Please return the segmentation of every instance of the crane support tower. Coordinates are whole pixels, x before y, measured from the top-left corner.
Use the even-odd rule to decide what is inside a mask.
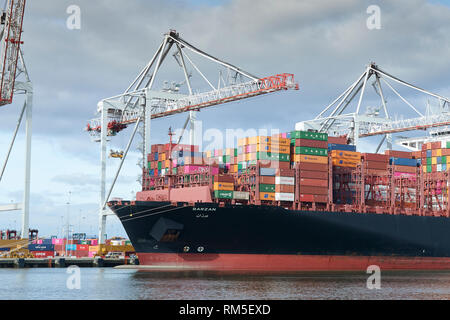
[[[101,176],[99,226],[99,242],[103,245],[105,238],[106,216],[105,207],[113,189],[121,168],[140,123],[143,123],[143,143],[142,150],[144,159],[150,153],[151,139],[151,120],[170,116],[181,113],[188,113],[188,117],[185,123],[178,141],[179,142],[188,124],[190,124],[190,142],[194,145],[195,114],[202,109],[274,92],[299,88],[295,82],[293,74],[284,73],[266,77],[259,77],[251,74],[229,63],[223,61],[197,48],[185,40],[174,29],[165,34],[161,43],[151,59],[134,80],[122,94],[101,100],[98,104],[97,112],[100,116],[90,121],[86,129],[92,136],[94,141],[101,142]],[[134,128],[109,191],[106,193],[106,162],[107,138],[115,135],[134,123]],[[156,76],[171,51],[179,67],[187,87],[187,92],[183,94],[179,92],[178,87],[160,90],[154,90]],[[214,64],[219,70],[218,82],[208,79],[191,57],[191,53]],[[196,72],[199,78],[209,88],[207,91],[194,88],[194,83],[191,79],[192,73],[189,68]],[[144,161],[144,168],[148,163]]]
[[[0,69],[1,73],[0,84],[0,107],[5,106],[12,103],[14,95],[19,94],[25,94],[25,101],[21,110],[13,136],[3,165],[0,174],[0,183],[5,171],[11,151],[22,120],[25,115],[26,131],[25,170],[25,185],[23,199],[23,203],[10,205],[0,206],[0,211],[18,210],[22,209],[22,226],[21,237],[26,240],[29,236],[29,215],[30,181],[31,147],[32,113],[32,107],[33,87],[27,71],[23,56],[21,49],[22,40],[21,39],[26,0],[7,0],[5,8],[1,15],[0,36]]]

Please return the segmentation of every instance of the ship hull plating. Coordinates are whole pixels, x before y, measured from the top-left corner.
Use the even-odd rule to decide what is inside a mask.
[[[233,205],[223,207],[210,203],[201,203],[191,206],[184,203],[172,204],[168,202],[142,202],[138,201],[132,204],[111,202],[110,206],[120,219],[139,257],[141,264],[160,269],[274,271],[304,271],[365,270],[370,265],[377,265],[384,270],[450,270],[450,219],[443,217],[433,217],[359,213],[294,211],[272,206],[247,206]]]

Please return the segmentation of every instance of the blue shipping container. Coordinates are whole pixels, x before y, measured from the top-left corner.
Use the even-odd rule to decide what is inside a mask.
[[[2,247],[4,248],[0,247],[0,251],[10,251],[10,248],[8,248]]]
[[[265,176],[275,176],[276,172],[276,169],[274,168],[260,168],[260,175]]]
[[[328,144],[328,151],[336,150],[349,151],[355,152],[356,150],[356,146],[354,145],[335,144],[334,144]]]
[[[66,250],[69,251],[75,251],[76,249],[76,244],[66,244]]]
[[[54,245],[52,244],[29,244],[28,246],[28,250],[33,251],[54,251]]]
[[[52,239],[43,239],[42,242],[42,244],[52,244]]]
[[[389,162],[392,166],[392,164],[404,166],[409,166],[416,167],[417,165],[417,160],[415,159],[401,158],[397,158],[391,157],[393,158],[390,158]]]
[[[432,156],[432,150],[427,150],[426,152],[426,156],[427,158],[431,158]]]
[[[157,161],[158,161],[158,154],[159,153],[155,152],[154,160]]]

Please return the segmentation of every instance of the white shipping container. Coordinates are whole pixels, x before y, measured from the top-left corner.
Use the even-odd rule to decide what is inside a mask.
[[[233,193],[233,199],[242,200],[248,200],[249,198],[249,192],[235,191]]]
[[[440,172],[442,171],[442,164],[437,164],[437,171]]]
[[[275,193],[275,200],[278,201],[294,201],[294,193]]]
[[[288,177],[276,176],[275,179],[275,184],[284,185],[295,185],[295,178],[293,177]]]

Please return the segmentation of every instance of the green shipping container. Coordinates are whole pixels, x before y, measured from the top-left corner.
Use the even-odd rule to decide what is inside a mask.
[[[214,193],[215,198],[224,199],[233,199],[233,191],[217,190],[215,190]]]
[[[447,141],[446,144],[446,148],[450,148],[450,141]]]
[[[275,192],[275,185],[273,184],[260,184],[259,186],[260,192]]]
[[[427,173],[431,173],[432,171],[432,165],[427,165]]]
[[[328,155],[328,151],[329,150],[320,148],[302,147],[296,147],[295,149],[295,153],[298,154],[310,155],[321,156],[326,156]]]
[[[159,160],[158,162],[158,170],[161,170],[162,166],[162,164]]]
[[[432,165],[432,158],[427,158],[427,163],[425,164],[429,165]]]
[[[292,131],[291,134],[291,141],[292,143],[292,139],[307,139],[314,140],[327,141],[328,139],[328,135],[327,133],[323,133],[304,131]]]
[[[284,161],[288,161],[290,160],[290,156],[289,154],[285,154],[266,152],[257,152],[257,159],[260,160],[267,160]]]
[[[447,159],[447,156],[442,156],[441,158],[441,162],[442,164],[446,164],[447,162],[446,163]]]

